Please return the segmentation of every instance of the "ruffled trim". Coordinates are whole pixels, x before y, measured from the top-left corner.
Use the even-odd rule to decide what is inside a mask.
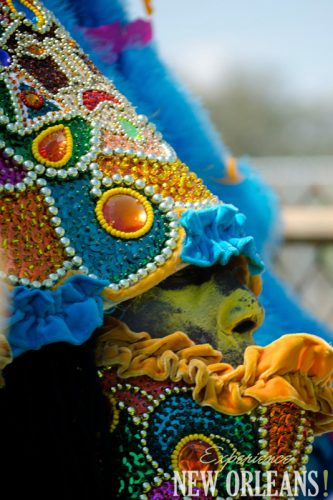
[[[248,259],[250,272],[254,275],[259,274],[264,268],[263,264],[256,250],[253,237],[244,235],[245,216],[239,212],[237,208],[232,205],[226,204],[222,204],[197,211],[193,210],[189,210],[184,213],[181,218],[181,225],[185,228],[186,236],[181,256],[183,261],[201,267],[208,267],[218,263],[222,265],[226,265],[232,256],[244,255]]]
[[[34,290],[21,286],[14,288],[12,294],[12,314],[8,319],[9,333],[8,338],[15,358],[26,351],[38,349],[47,344],[58,342],[66,342],[76,345],[80,345],[88,339],[96,328],[103,324],[103,301],[100,295],[108,282],[90,278],[86,276],[77,274],[72,276],[55,291],[39,290]]]
[[[333,430],[333,391],[331,383],[333,375],[333,349],[324,340],[308,334],[292,334],[283,336],[266,347],[249,346],[244,353],[244,363],[236,368],[221,362],[222,354],[207,344],[195,345],[185,333],[177,332],[162,338],[151,338],[148,333],[133,333],[121,322],[113,319],[112,324],[102,330],[96,354],[98,367],[117,367],[117,373],[121,378],[126,378],[146,375],[155,380],[164,380],[169,379],[175,382],[183,381],[193,386],[193,399],[200,404],[210,406],[221,412],[231,415],[238,415],[252,411],[259,405],[267,405],[277,403],[292,402],[304,409],[315,413],[314,430],[317,434]]]

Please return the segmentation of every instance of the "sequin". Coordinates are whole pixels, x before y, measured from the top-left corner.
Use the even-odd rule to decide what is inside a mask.
[[[109,101],[119,105],[120,101],[116,99],[113,95],[104,91],[96,90],[88,90],[83,92],[82,99],[84,105],[87,109],[91,111],[95,109],[98,105],[99,103]]]

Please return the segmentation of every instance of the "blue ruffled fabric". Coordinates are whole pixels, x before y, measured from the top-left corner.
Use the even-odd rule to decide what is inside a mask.
[[[71,277],[55,291],[36,290],[29,289],[23,286],[16,287],[13,291],[12,302],[12,314],[9,320],[9,334],[8,339],[15,357],[29,350],[36,350],[45,345],[56,342],[67,342],[75,345],[79,345],[88,340],[95,329],[103,324],[103,301],[101,295],[102,289],[108,285],[106,281],[93,279],[83,275],[76,275]]]
[[[226,204],[222,204],[214,207],[207,208],[199,211],[189,210],[182,215],[181,224],[185,229],[186,235],[181,256],[182,260],[191,264],[202,267],[208,267],[218,263],[222,265],[226,265],[232,256],[236,256],[243,255],[248,258],[250,271],[252,275],[259,274],[264,268],[263,264],[256,250],[253,237],[244,235],[244,226],[246,218],[243,214],[239,213],[238,209],[232,205]]]

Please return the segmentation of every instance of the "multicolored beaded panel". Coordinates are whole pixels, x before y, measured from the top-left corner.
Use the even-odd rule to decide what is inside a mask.
[[[4,259],[5,271],[3,275],[10,283],[36,287],[51,287],[73,267],[94,277],[108,279],[113,292],[130,286],[155,271],[173,255],[177,246],[180,211],[186,208],[199,208],[219,203],[198,178],[183,164],[145,116],[138,115],[126,99],[95,67],[50,12],[38,0],[0,0],[0,210],[4,215],[0,223],[0,256]]]
[[[173,478],[175,471],[218,471],[217,490],[219,498],[227,498],[226,478],[229,471],[249,471],[254,475],[259,469],[264,476],[269,469],[278,471],[277,487],[281,483],[284,472],[303,471],[312,450],[313,435],[311,429],[311,416],[293,404],[276,404],[266,407],[261,407],[250,415],[231,416],[220,413],[207,406],[200,406],[192,399],[191,386],[181,383],[175,383],[168,381],[160,382],[153,380],[146,376],[124,379],[117,376],[114,369],[106,369],[99,372],[103,389],[110,404],[110,429],[113,453],[112,466],[118,473],[113,479],[118,482],[118,498],[123,499],[158,500],[183,497],[178,495],[174,496],[174,482]],[[222,467],[224,457],[263,456],[262,464],[246,462],[240,465],[234,462],[227,463]],[[270,463],[268,457],[293,456],[287,465]],[[204,495],[203,489],[198,486],[194,491],[197,499],[208,499],[212,497]],[[202,460],[205,455],[208,459]]]

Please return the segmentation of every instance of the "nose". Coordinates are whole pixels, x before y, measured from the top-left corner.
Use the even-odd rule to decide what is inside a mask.
[[[229,335],[242,334],[250,334],[258,328],[262,324],[264,317],[264,312],[255,295],[247,289],[240,288],[235,290],[224,299],[219,307],[217,320],[219,331]]]

